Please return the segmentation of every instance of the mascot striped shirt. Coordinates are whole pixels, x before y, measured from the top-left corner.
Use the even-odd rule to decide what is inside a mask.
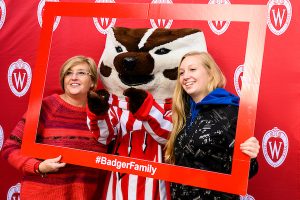
[[[115,139],[114,154],[119,155],[157,162],[163,162],[163,148],[165,143],[172,128],[170,113],[171,107],[171,101],[167,100],[163,102],[158,102],[153,99],[152,95],[148,95],[143,104],[135,114],[130,113],[126,99],[125,100],[111,94],[109,102],[111,106],[108,112],[108,115],[101,116],[97,116],[90,112],[88,112],[88,123],[92,132],[99,142],[106,145]],[[117,172],[112,172],[106,181],[106,186],[103,199],[112,200],[149,200],[155,200],[170,199],[169,192],[169,185],[164,181],[146,177],[143,177],[131,174],[124,174]]]

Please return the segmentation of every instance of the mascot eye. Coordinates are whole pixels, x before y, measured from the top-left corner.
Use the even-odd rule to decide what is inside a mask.
[[[161,48],[157,50],[156,49],[155,54],[162,55],[163,55],[168,53],[172,50],[164,48]]]
[[[115,47],[116,51],[119,53],[123,52],[122,48],[120,46],[116,46],[118,47]]]

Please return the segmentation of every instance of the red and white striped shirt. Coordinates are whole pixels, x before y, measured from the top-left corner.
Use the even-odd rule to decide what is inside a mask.
[[[111,105],[107,115],[97,116],[90,112],[88,112],[88,118],[89,126],[91,130],[100,143],[108,145],[111,140],[116,139],[115,148],[114,152],[116,155],[125,156],[158,162],[163,162],[163,147],[167,140],[169,134],[172,128],[171,115],[171,101],[169,100],[159,102],[153,99],[152,95],[149,92],[148,95],[144,102],[137,112],[133,115],[128,109],[128,103],[126,99],[111,95],[109,101],[110,105]],[[106,182],[105,199],[110,200],[136,200],[134,199],[143,200],[153,200],[170,199],[168,184],[164,181],[151,178],[143,177],[131,174],[123,174],[116,172],[111,172],[110,176]]]

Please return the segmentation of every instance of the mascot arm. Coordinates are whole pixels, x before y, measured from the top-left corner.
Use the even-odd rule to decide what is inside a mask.
[[[169,134],[172,129],[172,120],[168,113],[154,100],[152,94],[147,91],[132,88],[125,90],[124,95],[128,97],[129,106],[129,110],[132,112],[131,108],[137,106],[132,106],[133,103],[140,103],[137,110],[133,114],[136,119],[142,121],[143,125],[146,130],[155,140],[161,144],[165,144],[169,135]]]
[[[110,107],[108,101],[109,97],[109,93],[104,89],[102,89],[95,92],[90,92],[87,97],[88,101],[86,108],[87,112],[87,124],[95,139],[100,143],[106,145],[110,143],[114,138],[115,135],[113,127],[110,120],[109,113],[111,112]]]
[[[102,89],[103,90],[99,90],[96,92],[90,92],[88,95],[88,103],[86,107],[87,115],[87,124],[90,130],[93,134],[95,139],[100,143],[106,145],[108,144],[114,139],[115,135],[112,123],[110,119],[110,115],[108,114],[112,113],[112,111],[109,106],[108,100],[109,98],[109,94],[106,90]]]
[[[107,145],[115,138],[115,134],[110,118],[108,114],[104,115],[98,116],[91,112],[87,109],[87,124],[94,137],[98,142],[102,144]]]
[[[153,101],[152,105],[147,117],[147,120],[142,121],[143,125],[146,130],[158,143],[162,144],[166,144],[167,140],[172,129],[172,118],[162,109],[160,105],[159,105],[154,101]],[[139,115],[138,111],[134,116],[138,118],[139,118],[138,113]]]
[[[93,113],[98,116],[107,114],[107,112],[109,108],[109,102],[108,104],[109,97],[109,93],[104,89],[100,89],[102,90],[98,90],[95,92],[92,91],[88,93],[87,98],[87,108],[89,112]]]
[[[144,116],[145,115],[146,117],[150,107],[145,107],[145,105],[148,105],[149,101],[153,100],[153,99],[152,95],[148,92],[144,90],[140,89],[133,88],[129,88],[125,90],[123,94],[128,98],[128,107],[129,111],[133,114],[137,113],[135,112],[142,110],[140,109],[143,105]]]

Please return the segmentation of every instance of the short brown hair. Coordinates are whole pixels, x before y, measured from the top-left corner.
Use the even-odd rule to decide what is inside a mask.
[[[68,59],[62,66],[60,70],[60,83],[61,87],[63,90],[64,92],[64,79],[67,72],[68,71],[73,67],[79,64],[85,63],[88,64],[89,68],[89,70],[92,82],[93,82],[93,86],[92,90],[95,90],[97,87],[97,67],[95,62],[92,58],[80,55],[78,55]]]

